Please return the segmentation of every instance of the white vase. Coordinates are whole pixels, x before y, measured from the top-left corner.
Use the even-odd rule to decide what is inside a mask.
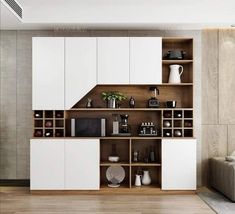
[[[140,187],[141,185],[141,175],[137,175],[136,173],[135,184],[135,186]]]
[[[143,172],[142,183],[144,185],[150,185],[151,183],[151,178],[148,170],[144,170]]]

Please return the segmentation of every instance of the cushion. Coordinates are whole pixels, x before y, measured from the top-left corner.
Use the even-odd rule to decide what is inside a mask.
[[[235,156],[227,156],[226,155],[225,160],[230,162],[235,161]]]

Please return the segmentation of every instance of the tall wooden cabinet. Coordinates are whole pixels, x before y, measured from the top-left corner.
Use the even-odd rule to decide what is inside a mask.
[[[83,38],[33,38],[33,100],[34,120],[34,137],[31,141],[31,190],[97,190],[101,193],[125,193],[129,192],[138,193],[158,192],[162,190],[196,190],[196,142],[194,130],[194,113],[193,90],[194,86],[193,71],[193,38],[123,37]],[[106,137],[71,137],[66,120],[71,123],[70,118],[106,118]],[[128,114],[131,136],[112,136],[112,123],[114,115]],[[106,171],[109,166],[122,166],[126,174],[120,188],[111,189],[107,186]],[[111,109],[106,107],[106,103],[100,98],[103,91],[119,91],[129,98],[121,102],[120,108]],[[135,187],[135,174],[148,169],[152,180],[151,186]],[[170,65],[183,65],[184,71],[181,77],[181,83],[169,83]],[[160,92],[157,98],[160,102],[159,108],[148,108],[148,99],[152,96],[150,86],[157,86]],[[140,131],[141,124],[154,124],[155,135],[143,135]],[[112,145],[116,145],[117,151],[121,160],[117,163],[108,162],[108,158],[112,150]],[[166,57],[168,51],[182,51],[187,54],[181,59],[170,59]],[[167,100],[177,100],[177,108],[167,108],[166,104]],[[150,163],[147,154],[150,149],[155,155],[155,159]],[[134,151],[141,153],[140,158],[137,162],[133,158]],[[130,108],[129,100],[133,96],[135,100],[135,108]],[[86,108],[88,98],[93,100],[93,108]]]

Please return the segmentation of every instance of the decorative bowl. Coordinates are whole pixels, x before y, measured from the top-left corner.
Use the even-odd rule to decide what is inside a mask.
[[[117,156],[109,156],[108,159],[110,162],[118,162],[119,161],[119,157]]]

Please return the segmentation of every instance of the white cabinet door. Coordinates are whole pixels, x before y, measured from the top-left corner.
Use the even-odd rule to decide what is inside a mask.
[[[32,106],[33,110],[64,110],[64,38],[42,37],[36,37],[32,39],[32,68],[33,72],[32,77]]]
[[[130,40],[130,83],[133,84],[161,84],[162,82],[162,39],[159,37],[131,37]]]
[[[65,189],[69,190],[98,190],[100,186],[100,172],[99,168],[100,158],[100,144],[98,139],[87,139],[79,140],[73,139],[71,140],[65,140]]]
[[[64,189],[64,140],[40,139],[34,139],[30,141],[30,190],[60,190]]]
[[[97,82],[97,65],[96,58],[97,60],[96,45],[96,38],[86,38],[78,37],[80,38],[73,37],[65,38],[65,109],[67,110],[71,108],[94,87],[96,86]]]
[[[129,38],[125,37],[103,37],[99,38],[98,39],[98,84],[129,84]]]
[[[196,139],[163,139],[162,142],[162,190],[196,190]]]

